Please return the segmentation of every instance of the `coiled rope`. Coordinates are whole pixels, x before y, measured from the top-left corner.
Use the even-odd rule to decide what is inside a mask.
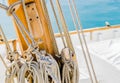
[[[61,20],[63,27],[63,28],[67,42],[69,48],[72,49],[72,53],[69,49],[67,49],[68,55],[67,56],[71,57],[68,59],[66,59],[64,52],[65,49],[66,51],[66,48],[62,50],[63,54],[62,52],[61,56],[63,64],[62,74],[62,78],[61,79],[59,67],[57,62],[56,61],[51,55],[46,53],[47,52],[40,51],[37,44],[34,40],[30,33],[27,30],[15,13],[12,8],[14,7],[8,7],[2,4],[0,4],[0,8],[1,7],[7,11],[12,15],[15,20],[22,35],[25,41],[28,46],[28,48],[25,53],[25,54],[27,57],[26,59],[21,57],[20,56],[20,60],[18,59],[12,62],[16,64],[12,64],[11,68],[10,66],[11,71],[6,75],[6,83],[14,83],[14,78],[17,77],[17,82],[20,83],[24,83],[29,82],[30,77],[31,78],[33,79],[33,83],[78,83],[79,79],[78,70],[76,63],[71,58],[74,53],[74,51],[70,37],[69,32],[68,34],[67,26],[65,22],[64,16],[63,16],[61,8],[58,0],[56,1],[57,5],[60,15]],[[29,42],[27,38],[26,40],[26,36],[27,36],[31,39],[32,43]],[[22,64],[20,66],[18,63],[18,62]],[[53,7],[53,9],[55,15],[55,11]],[[57,20],[57,16],[55,16],[56,18],[56,22]],[[59,29],[61,33],[63,32]],[[64,39],[63,41],[65,43]],[[12,53],[13,55],[15,54],[13,53]],[[23,60],[23,61],[21,60],[22,58]],[[23,3],[24,5],[24,0]],[[65,44],[64,46],[66,47]],[[25,9],[24,11],[26,11]],[[63,39],[65,38],[61,38]],[[24,6],[25,8],[25,5]],[[69,50],[69,53],[68,51]],[[35,56],[32,56],[33,55]]]
[[[71,57],[70,60],[66,60],[65,57],[66,56],[63,52],[65,51],[66,53],[69,49],[70,51],[70,52],[72,51],[68,48],[66,48],[66,47],[63,34],[62,33],[61,27],[60,27],[56,12],[55,11],[55,10],[52,0],[50,0],[51,8],[52,6],[53,13],[55,17],[56,22],[60,33],[61,35],[62,43],[63,41],[64,49],[62,51],[61,55],[62,61],[61,61],[63,66],[62,69],[62,76],[61,74],[62,79],[62,83],[78,83],[79,81],[79,73],[77,63],[75,63],[72,59],[72,58],[71,54],[74,55],[74,53],[72,53],[74,52],[70,53],[69,52],[67,56]],[[65,21],[63,16],[62,11],[60,7],[59,1],[55,1],[57,2],[57,5],[61,19],[62,22],[64,27],[63,30],[64,28],[64,32],[66,30],[66,34],[69,35],[69,33],[67,33],[68,29],[67,31],[67,27],[64,26],[66,26]],[[66,36],[65,34],[66,40],[69,46],[70,43],[69,36],[67,38]],[[72,43],[71,44],[72,46]]]
[[[62,83],[79,83],[79,72],[77,64],[73,59],[72,61],[73,52],[68,48],[64,48],[61,53],[62,63],[63,61],[62,65],[63,63],[62,76]]]
[[[10,70],[12,70],[10,74],[11,75],[8,75],[6,79],[6,83],[13,83],[13,79],[15,76],[13,75],[17,75],[18,79],[18,83],[25,83],[26,79],[26,77],[25,76],[28,71],[32,72],[31,73],[31,77],[34,79],[34,83],[36,82],[40,83],[44,83],[49,82],[49,75],[52,79],[51,81],[55,83],[61,83],[61,81],[59,69],[57,62],[55,62],[55,61],[50,55],[46,56],[45,54],[43,57],[39,50],[39,47],[37,50],[36,47],[35,43],[32,37],[29,33],[25,28],[25,27],[14,12],[14,11],[12,12],[11,13],[19,27],[19,29],[25,40],[28,46],[28,50],[27,51],[26,56],[31,57],[29,53],[33,53],[31,55],[35,54],[34,55],[36,56],[37,60],[37,62],[36,63],[31,61],[29,65],[26,62],[22,64],[22,66],[20,68],[18,73],[16,73],[16,67],[13,67],[15,68]],[[31,39],[32,40],[32,44],[30,44],[26,38],[25,32]],[[39,67],[37,64],[37,63],[40,65]],[[48,78],[44,78],[44,76],[46,77]],[[3,4],[2,6],[4,7]],[[8,7],[7,9],[9,9]],[[43,72],[44,70],[44,74]],[[28,61],[29,63],[29,60]]]

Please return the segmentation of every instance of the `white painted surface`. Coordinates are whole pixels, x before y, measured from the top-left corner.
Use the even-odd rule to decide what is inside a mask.
[[[120,29],[112,29],[110,30],[101,32],[103,31],[100,31],[92,34],[94,39],[90,40],[90,33],[85,33],[85,37],[87,41],[92,58],[94,64],[95,70],[96,71],[99,82],[100,83],[120,83],[120,78],[119,80],[120,74],[120,50],[119,52],[120,46],[120,38],[119,40],[120,34]],[[81,50],[80,44],[79,41],[78,37],[75,33],[75,35],[71,35],[72,42],[74,46],[75,50],[76,48],[77,58],[79,62],[80,76],[80,83],[90,83],[89,75],[88,74],[85,63],[82,51]],[[2,63],[0,59],[0,73],[1,71],[0,78],[0,82],[3,83],[4,83],[5,73],[5,68]],[[1,53],[4,59],[6,54],[5,51],[6,53],[5,47],[4,45],[0,45],[0,55]],[[64,47],[60,38],[56,38],[57,44],[59,48],[60,52],[63,47],[64,49]],[[98,38],[98,34],[100,35]],[[99,41],[97,42],[94,41]],[[102,34],[99,34],[100,33]]]
[[[120,78],[119,80],[120,74],[120,39],[111,39],[113,40],[109,40],[97,42],[92,43],[88,45],[91,57],[92,57],[93,64],[95,69],[95,73],[96,72],[99,83],[120,83]],[[81,48],[82,47],[78,46],[76,48],[77,57],[80,70],[82,68],[86,69],[86,65],[85,67],[86,63],[85,65],[84,59]]]

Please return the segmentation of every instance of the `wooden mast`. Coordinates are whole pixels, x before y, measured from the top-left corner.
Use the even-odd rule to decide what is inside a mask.
[[[33,33],[31,33],[33,37],[39,44],[40,49],[44,49],[45,50],[49,53],[53,55],[55,55],[55,53],[59,54],[58,53],[57,49],[58,51],[57,47],[56,49],[57,45],[55,45],[55,40],[52,39],[52,36],[54,36],[50,34],[52,34],[50,30],[49,31],[50,25],[49,27],[49,22],[46,18],[46,15],[42,6],[42,2],[41,4],[40,0],[25,0],[25,7],[27,11],[28,17],[30,24],[32,32]],[[19,43],[20,43],[20,47],[22,52],[26,50],[28,47],[26,43],[25,42],[25,41],[20,32],[17,25],[16,24],[14,20],[14,22],[15,28]],[[18,17],[22,22],[28,31],[30,31],[28,27],[28,25],[25,15],[23,8],[22,3],[21,4],[17,11],[16,12],[16,13]],[[19,0],[8,0],[8,4],[11,5]],[[31,42],[29,38],[28,37],[27,35],[27,39]]]

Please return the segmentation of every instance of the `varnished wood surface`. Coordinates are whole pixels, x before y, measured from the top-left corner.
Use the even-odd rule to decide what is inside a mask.
[[[29,19],[30,20],[32,21],[30,23],[32,27],[32,32],[33,36],[36,41],[40,40],[44,41],[40,43],[40,47],[41,49],[45,49],[48,53],[53,54],[54,54],[54,52],[53,43],[54,43],[51,38],[50,35],[48,22],[43,11],[43,9],[41,5],[40,0],[26,0],[26,5],[28,5],[31,7],[27,8],[29,7],[26,8],[28,13]],[[13,24],[14,22],[16,33],[17,33],[18,41],[20,43],[20,47],[22,51],[22,52],[26,50],[28,47],[26,44],[24,39],[19,30],[17,25],[16,24],[14,20]],[[24,14],[22,5],[21,5],[16,12],[17,15],[22,22],[25,26],[27,30],[29,30],[28,27],[27,22],[25,18],[25,14]],[[19,0],[8,0],[9,5],[13,4],[15,2]],[[31,11],[33,10],[29,8],[34,8],[34,11]],[[27,37],[29,40],[28,36]],[[31,42],[30,39],[29,41]],[[29,4],[30,2],[30,5]]]

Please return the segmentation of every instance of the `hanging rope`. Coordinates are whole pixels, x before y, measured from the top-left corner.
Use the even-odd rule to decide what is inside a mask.
[[[59,0],[56,0],[56,4],[57,6],[58,12],[60,19],[60,20],[62,24],[62,26],[64,33],[67,44],[67,48],[68,46],[71,50],[72,49],[73,52],[75,52],[73,46],[70,36],[68,30],[64,17],[62,10],[60,5]]]
[[[50,3],[54,14],[55,18],[58,28],[58,29],[60,33],[61,37],[61,38],[65,49],[66,46],[63,33],[62,32],[58,19],[56,14],[52,0],[50,0]]]
[[[27,12],[25,4],[25,0],[21,0],[23,9],[26,19],[28,26],[31,36],[33,36],[32,32],[32,28],[30,24],[30,23]]]
[[[91,73],[89,65],[87,58],[87,56],[84,49],[81,36],[80,35],[79,26],[77,24],[75,17],[74,12],[72,8],[72,4],[71,4],[70,0],[68,0],[69,7],[72,17],[74,23],[78,36],[81,46],[85,59],[87,67],[91,81],[93,83],[92,73]]]
[[[28,46],[29,44],[29,43],[27,39],[25,38],[27,38],[21,27],[23,27],[23,28],[29,36],[34,43],[34,41],[32,39],[31,35],[29,33],[25,28],[25,27],[21,22],[16,15],[13,10],[15,10],[11,8],[14,8],[12,7],[18,5],[18,2],[15,3],[9,7],[8,7],[5,5],[0,3],[0,8],[4,9],[5,10],[10,14],[12,14],[16,22],[16,24],[20,27],[18,27],[23,36],[25,41]],[[19,2],[19,4],[20,4],[20,3]]]
[[[21,33],[22,34],[24,39],[28,46],[28,49],[26,50],[26,54],[25,54],[27,58],[26,58],[24,63],[22,63],[22,65],[17,68],[15,64],[15,66],[12,65],[10,75],[9,73],[6,79],[6,83],[11,82],[9,83],[13,83],[15,81],[13,80],[16,74],[18,77],[18,83],[25,83],[26,79],[28,82],[29,78],[32,78],[34,83],[38,82],[39,83],[61,83],[61,80],[59,68],[57,63],[52,56],[46,53],[41,52],[39,48],[37,46],[33,38],[29,32],[28,32],[26,28],[19,19],[14,11],[10,11],[10,12],[14,18],[16,22],[16,23],[19,27],[19,29]],[[65,49],[62,50],[62,60],[63,64],[62,83],[78,83],[79,80],[77,79],[79,78],[78,73],[79,73],[78,70],[76,63],[72,60],[72,56],[74,51],[71,39],[70,38],[69,32],[68,32],[66,23],[61,9],[59,1],[57,0],[57,5],[59,12],[60,19],[63,27],[64,32],[68,47],[73,50],[71,52],[68,48],[67,53],[69,55],[66,55],[66,52],[63,51],[67,49],[66,48]],[[51,1],[51,5],[57,22],[60,33],[63,35],[59,25],[56,13],[52,2]],[[12,10],[12,7],[10,8],[0,4],[0,6],[8,11],[8,10]],[[26,35],[27,36],[31,39],[32,43],[32,44],[26,39]],[[65,47],[66,47],[65,44],[64,38],[62,35],[62,40],[64,44]],[[69,56],[71,58],[66,58],[66,56]],[[26,74],[26,73],[28,73],[27,77]],[[23,0],[23,4],[25,4],[24,2]],[[24,5],[23,5],[24,7],[26,6]],[[25,8],[24,11],[26,11]],[[18,71],[19,68],[19,72]],[[18,73],[16,73],[17,71]],[[27,19],[27,16],[26,17]],[[69,53],[68,51],[69,50]],[[35,56],[32,56],[33,55]]]
[[[19,27],[19,29],[24,38],[25,39],[28,46],[28,48],[25,53],[26,57],[28,58],[24,59],[26,58],[23,58],[25,62],[23,63],[22,64],[19,70],[19,73],[16,73],[16,67],[12,66],[14,67],[12,68],[10,74],[7,74],[6,83],[13,83],[13,79],[15,76],[13,75],[17,75],[18,79],[18,83],[25,83],[25,82],[27,78],[25,76],[27,72],[29,73],[28,77],[29,79],[29,76],[33,78],[34,83],[39,82],[39,83],[43,83],[47,82],[52,83],[49,81],[49,77],[51,77],[51,81],[55,83],[61,83],[61,81],[59,69],[57,62],[53,59],[50,55],[46,56],[48,54],[43,54],[38,50],[40,50],[35,43],[33,39],[29,33],[25,28],[25,27],[14,12],[13,10],[12,15],[14,18]],[[31,39],[32,40],[32,44],[30,44],[26,38],[25,32]],[[35,58],[36,60],[37,61],[33,62],[33,61]],[[34,55],[36,57],[34,57],[30,55]],[[33,63],[36,63],[35,62],[38,63],[39,65]],[[41,75],[39,78],[39,74]],[[44,78],[44,76],[46,77],[48,78]]]
[[[92,73],[90,72],[90,68],[88,68],[89,73],[91,78],[91,82],[93,83],[92,75],[93,72],[93,76],[95,80],[95,83],[98,83],[96,75],[94,70],[92,61],[90,55],[87,44],[85,38],[84,33],[82,29],[82,26],[81,26],[79,17],[75,4],[74,0],[72,0],[72,5],[70,5],[70,0],[69,1],[69,5],[71,10],[72,16],[74,23],[77,27],[76,27],[78,34],[80,40],[81,38],[80,37],[80,33],[78,27],[79,25],[83,39],[84,43],[85,43],[85,47],[88,55],[88,59],[90,62],[90,66],[92,70]],[[77,23],[75,22],[75,16],[78,23],[78,26]],[[88,63],[89,64],[87,60],[86,61],[88,67]],[[74,11],[72,9],[73,6]],[[86,55],[85,58],[87,59]],[[74,12],[75,14],[75,15],[74,17]],[[81,40],[79,41],[83,42]],[[81,47],[82,45],[82,44],[81,42]],[[83,49],[83,47],[81,48]],[[83,51],[83,52],[84,52],[85,51]],[[91,73],[91,74],[90,75],[90,73]]]
[[[50,19],[47,8],[45,0],[40,0],[40,1],[42,5],[43,10],[46,18],[48,22],[49,27],[49,31],[50,31],[52,40],[54,43],[53,42],[55,53],[55,54],[59,55],[57,44],[55,38],[54,34],[50,20]]]
[[[8,67],[4,60],[2,56],[0,54],[0,59],[1,59],[6,69],[8,69]]]
[[[4,43],[5,41],[6,50],[7,54],[7,58],[11,59],[10,58],[10,56],[12,60],[11,51],[12,53],[12,51],[7,40],[1,26],[0,24],[0,31],[3,41]]]
[[[64,32],[67,44],[69,48],[65,48],[62,50],[61,57],[62,61],[61,62],[63,63],[61,63],[63,67],[62,68],[62,74],[61,75],[62,79],[62,83],[79,83],[79,75],[77,63],[74,62],[74,60],[72,60],[72,56],[74,55],[74,50],[72,46],[71,48],[72,44],[69,33],[67,29],[67,25],[66,25],[64,17],[61,9],[60,4],[58,0],[56,0],[58,11],[60,17],[60,21],[61,20]],[[57,16],[55,11],[54,6],[51,0],[50,3],[56,20],[60,33],[61,31],[61,36],[63,37],[61,29],[58,21]],[[62,38],[63,44],[64,42],[64,38]],[[72,51],[70,50],[72,47]],[[64,46],[66,46],[65,44]]]
[[[63,61],[62,65],[63,63],[62,74],[62,83],[79,83],[79,69],[78,71],[77,63],[73,60],[72,59],[73,54],[74,55],[72,51],[68,48],[64,48],[61,53],[62,63]]]

